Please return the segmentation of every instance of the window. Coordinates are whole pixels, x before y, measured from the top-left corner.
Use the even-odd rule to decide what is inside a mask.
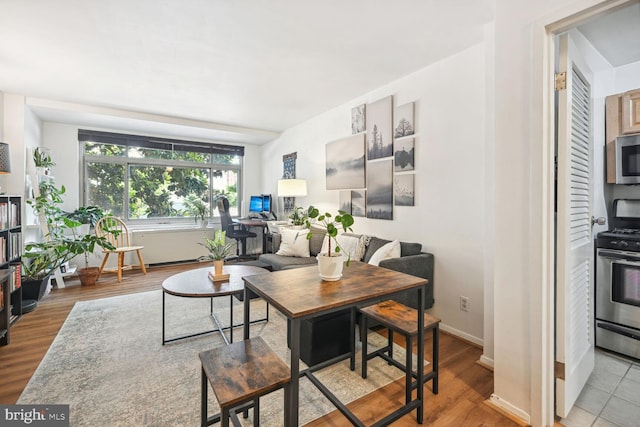
[[[214,202],[217,195],[224,195],[228,198],[232,215],[237,215],[240,203],[238,189],[242,168],[243,147],[218,144],[211,144],[83,130],[79,130],[78,136],[81,146],[84,176],[84,200],[87,205],[96,205],[114,215],[133,221],[175,222],[196,216],[190,208],[194,199],[200,199],[208,208],[209,216],[217,213]]]

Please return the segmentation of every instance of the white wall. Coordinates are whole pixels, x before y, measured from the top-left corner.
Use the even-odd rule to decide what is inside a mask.
[[[554,168],[549,164],[548,147],[544,143],[550,132],[543,126],[548,115],[544,79],[550,75],[543,27],[603,2],[592,0],[555,0],[527,1],[495,0],[496,142],[495,150],[496,216],[494,311],[495,326],[494,389],[495,401],[502,402],[502,407],[525,419],[535,426],[553,424],[553,413],[546,412],[553,398],[547,393],[554,368],[546,356],[553,350],[548,347],[549,331],[543,328],[552,316],[553,306],[549,307],[553,266],[548,260],[550,226],[549,222],[548,183]]]
[[[432,313],[443,320],[443,327],[480,344],[483,339],[484,235],[485,213],[485,149],[485,45],[478,44],[433,65],[340,106],[284,132],[280,138],[264,147],[264,182],[270,184],[269,190],[274,194],[277,180],[282,174],[282,155],[297,151],[296,176],[308,180],[308,197],[297,199],[297,204],[307,207],[309,203],[334,212],[338,209],[339,192],[325,190],[325,143],[351,135],[351,108],[392,94],[395,106],[415,101],[416,138],[415,207],[394,207],[394,221],[356,218],[354,231],[382,237],[422,243],[423,249],[435,255],[435,303]],[[470,298],[470,312],[460,312],[458,298],[462,295]]]

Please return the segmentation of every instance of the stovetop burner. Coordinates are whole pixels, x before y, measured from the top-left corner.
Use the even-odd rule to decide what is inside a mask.
[[[608,233],[612,234],[627,235],[631,235],[640,234],[640,229],[632,228],[615,228],[612,230],[608,231]]]

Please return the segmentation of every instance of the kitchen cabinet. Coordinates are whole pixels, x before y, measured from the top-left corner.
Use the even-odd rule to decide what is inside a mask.
[[[621,106],[621,115],[620,119],[621,131],[622,134],[631,134],[640,133],[640,89],[624,93],[620,98]]]

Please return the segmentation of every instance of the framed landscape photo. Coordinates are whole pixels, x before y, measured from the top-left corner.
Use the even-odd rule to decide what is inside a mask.
[[[367,162],[367,171],[366,218],[393,220],[393,165],[391,159],[379,161]]]
[[[366,109],[367,137],[367,160],[373,160],[381,158],[391,157],[393,153],[392,112],[392,96],[389,96],[367,105]]]
[[[396,107],[394,113],[394,126],[393,124],[394,132],[394,138],[401,138],[407,136],[414,135],[415,131],[414,118],[414,103],[412,102]]]
[[[351,212],[352,216],[357,217],[366,217],[366,190],[351,190]]]
[[[365,153],[364,142],[365,134],[363,133],[331,142],[326,144],[326,190],[357,189],[365,188]]]
[[[366,104],[362,104],[352,108],[351,112],[352,122],[352,134],[355,134],[363,132],[366,130],[366,117],[365,113],[366,109]]]
[[[348,191],[340,191],[339,194],[339,210],[342,210],[348,213],[351,213],[352,209],[351,196],[351,191],[346,190]]]
[[[415,204],[414,192],[415,192],[415,174],[401,174],[399,175],[395,175],[394,182],[394,202],[396,206],[414,206]]]
[[[397,172],[411,171],[415,169],[415,156],[414,152],[415,148],[415,138],[403,138],[394,142],[394,170]]]

